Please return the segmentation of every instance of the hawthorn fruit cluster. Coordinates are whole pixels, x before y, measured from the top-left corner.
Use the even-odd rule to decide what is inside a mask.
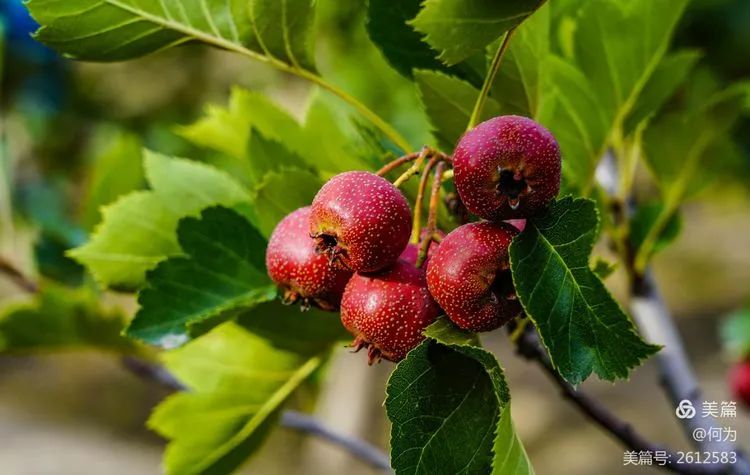
[[[511,275],[508,249],[513,237],[524,229],[526,219],[545,210],[560,190],[561,160],[559,146],[550,132],[533,120],[518,116],[500,116],[479,124],[460,139],[449,162],[453,168],[456,191],[468,210],[482,220],[462,225],[446,235],[433,229],[426,229],[419,233],[421,246],[409,242],[412,234],[412,214],[408,201],[395,185],[377,174],[361,171],[346,172],[333,177],[319,190],[311,205],[294,211],[278,224],[270,239],[265,258],[269,276],[280,287],[285,304],[299,302],[306,308],[313,305],[324,310],[340,311],[342,323],[354,337],[352,345],[356,351],[367,347],[370,364],[382,358],[398,362],[424,339],[423,330],[444,313],[459,327],[471,331],[488,331],[498,328],[523,312],[516,295]],[[437,178],[438,188],[442,174]]]

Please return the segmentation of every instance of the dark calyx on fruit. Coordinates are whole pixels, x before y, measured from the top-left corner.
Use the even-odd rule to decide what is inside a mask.
[[[469,211],[482,218],[493,221],[529,217],[544,210],[559,192],[561,175],[561,158],[558,144],[550,132],[539,124],[528,118],[517,116],[499,116],[482,123],[462,136],[453,154],[454,178],[457,191],[463,203]]]
[[[324,310],[334,311],[339,308],[344,289],[353,272],[331,266],[326,256],[319,255],[316,251],[315,241],[309,237],[309,227],[310,207],[304,207],[293,212],[280,221],[270,237],[266,253],[266,265],[269,276],[282,290],[282,303],[289,304],[300,303],[303,310],[313,305]]]

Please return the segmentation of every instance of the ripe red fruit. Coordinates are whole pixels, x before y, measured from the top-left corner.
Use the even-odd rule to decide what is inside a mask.
[[[481,123],[461,138],[454,152],[453,159],[455,186],[466,208],[478,216],[490,220],[500,220],[529,217],[546,208],[559,192],[561,173],[561,159],[559,147],[553,135],[545,128],[531,119],[513,115],[496,117]]]
[[[419,344],[425,338],[421,332],[441,314],[441,310],[431,296],[427,288],[424,270],[415,268],[412,264],[399,260],[390,268],[375,274],[365,275],[355,274],[346,286],[341,306],[341,317],[343,325],[355,336],[352,346],[358,351],[362,348],[368,348],[369,363],[382,358],[396,362],[404,358],[408,352]]]
[[[452,321],[461,328],[472,331],[488,331],[499,327],[521,313],[522,308],[516,296],[512,281],[509,263],[508,247],[512,239],[518,232],[514,227],[506,223],[479,222],[467,224],[455,229],[444,238],[430,260],[427,269],[427,279],[430,292]]]
[[[303,207],[286,216],[275,228],[270,238],[266,253],[266,266],[270,277],[283,291],[283,301],[287,303],[302,302],[304,308],[313,304],[325,310],[335,310],[339,308],[344,289],[352,274],[350,271],[336,268],[330,265],[327,257],[319,254],[315,251],[315,243],[309,234],[310,207]]]
[[[355,171],[339,174],[328,181],[319,191],[313,201],[309,230],[316,242],[318,252],[325,254],[337,265],[358,272],[375,272],[395,262],[408,243],[411,230],[411,213],[408,202],[400,191],[387,180],[372,173]]]
[[[749,407],[750,407],[750,361],[743,361],[734,365],[731,370],[729,376],[730,387],[733,395],[739,402]]]

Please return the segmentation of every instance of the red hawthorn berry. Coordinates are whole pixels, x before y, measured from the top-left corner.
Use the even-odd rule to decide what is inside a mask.
[[[481,218],[495,221],[516,218],[527,218],[546,208],[559,192],[561,175],[561,158],[559,146],[551,133],[538,123],[525,117],[509,115],[497,117],[481,123],[463,135],[453,154],[454,180],[457,191],[467,209]]]
[[[734,365],[730,371],[729,378],[730,386],[733,396],[741,403],[750,408],[750,361],[742,361]]]
[[[452,321],[461,328],[472,331],[488,331],[499,327],[521,313],[522,307],[517,299],[510,271],[508,248],[512,239],[518,232],[514,227],[506,223],[478,222],[464,225],[455,229],[444,238],[430,259],[427,268],[427,279],[430,292]]]
[[[357,272],[376,272],[395,262],[408,243],[411,231],[411,212],[408,202],[400,191],[387,180],[369,172],[353,171],[336,175],[320,189],[313,201],[309,231],[315,240],[318,252],[325,254],[336,264]]]
[[[343,325],[355,336],[352,345],[356,351],[367,347],[369,364],[381,358],[396,362],[404,358],[408,352],[419,344],[424,338],[422,332],[428,326],[441,314],[441,310],[431,296],[427,288],[425,271],[399,259],[394,265],[386,270],[370,275],[355,274],[346,286],[341,306],[341,317]]]
[[[298,301],[302,302],[303,308],[313,304],[324,310],[335,310],[339,308],[345,286],[352,275],[351,271],[331,267],[327,257],[316,253],[314,240],[309,236],[309,227],[310,207],[303,207],[291,213],[279,222],[271,235],[266,252],[266,264],[269,276],[283,291],[283,301],[290,304]]]

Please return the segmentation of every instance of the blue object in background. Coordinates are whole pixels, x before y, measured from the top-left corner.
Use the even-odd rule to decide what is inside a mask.
[[[57,56],[53,51],[32,38],[32,34],[39,28],[39,24],[32,18],[24,4],[23,0],[0,0],[0,21],[3,25],[7,51],[34,63],[43,63],[54,60]]]

